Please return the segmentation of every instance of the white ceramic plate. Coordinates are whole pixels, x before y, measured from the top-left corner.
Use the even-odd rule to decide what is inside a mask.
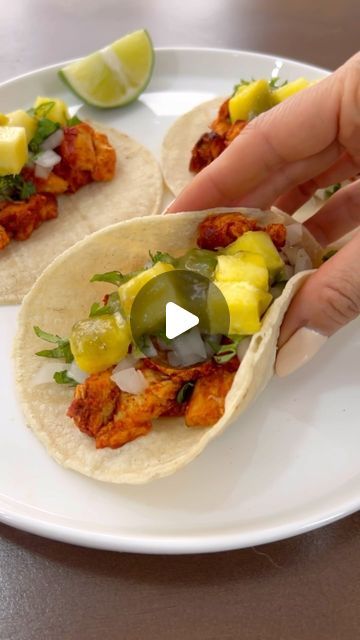
[[[329,522],[354,511],[360,507],[360,477],[359,378],[360,340],[359,323],[354,323],[328,343],[313,363],[285,380],[274,379],[257,403],[219,439],[212,443],[200,457],[175,475],[143,486],[114,486],[100,483],[59,467],[27,428],[17,404],[12,374],[11,351],[18,311],[17,307],[2,307],[0,311],[1,412],[0,425],[0,519],[6,523],[45,536],[82,545],[124,551],[170,553],[203,552],[251,546],[297,534]],[[124,109],[105,112],[83,109],[82,114],[120,128],[143,142],[158,155],[162,136],[174,118],[203,100],[228,93],[239,78],[270,76],[274,68],[279,67],[281,78],[291,80],[301,75],[314,79],[324,76],[324,71],[295,62],[251,53],[223,50],[158,50],[154,75],[148,90],[137,103]],[[58,79],[55,66],[16,79],[0,87],[1,111],[30,105],[36,95],[59,96],[74,106],[77,102]]]

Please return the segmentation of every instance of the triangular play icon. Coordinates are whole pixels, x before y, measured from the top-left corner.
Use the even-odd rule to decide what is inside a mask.
[[[166,304],[166,337],[169,339],[173,339],[197,325],[199,324],[199,318],[195,315],[175,303],[170,302]]]

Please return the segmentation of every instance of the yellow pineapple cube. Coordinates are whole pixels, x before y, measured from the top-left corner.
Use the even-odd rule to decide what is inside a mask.
[[[283,86],[276,89],[272,92],[273,99],[275,104],[277,104],[288,98],[298,92],[308,87],[310,83],[306,78],[301,77],[296,80],[288,83]]]
[[[19,174],[28,157],[28,151],[25,130],[23,127],[18,127],[0,126],[0,176]]]
[[[229,110],[231,122],[233,123],[237,120],[247,120],[267,110],[273,106],[272,92],[266,79],[260,79],[249,84],[240,86],[234,96],[229,101]]]
[[[224,254],[229,255],[233,255],[240,251],[244,251],[259,254],[264,258],[269,274],[271,281],[280,273],[284,266],[284,263],[269,235],[264,231],[249,231],[246,232],[223,250]]]
[[[247,282],[258,288],[268,291],[268,286],[269,276],[264,257],[259,254],[242,251],[233,255],[218,255],[217,265],[215,273],[215,281],[232,282]]]
[[[54,122],[58,123],[62,126],[65,126],[69,117],[67,106],[64,101],[60,99],[40,96],[38,96],[34,104],[34,108],[36,109],[36,118],[46,118]]]
[[[8,118],[5,114],[1,113],[0,114],[0,126],[7,125],[8,123]]]
[[[37,128],[37,121],[35,117],[30,115],[25,111],[21,109],[14,111],[7,114],[8,122],[8,126],[20,127],[24,127],[25,131],[28,144],[33,137]]]
[[[217,282],[216,285],[223,294],[228,306],[230,317],[230,321],[229,334],[247,335],[251,335],[257,332],[261,327],[261,317],[272,301],[272,295],[269,293],[243,282]]]
[[[152,267],[145,270],[132,278],[127,282],[126,282],[119,287],[118,292],[122,309],[127,319],[129,319],[132,305],[135,298],[144,285],[157,276],[170,271],[175,270],[173,266],[167,263],[158,262]]]

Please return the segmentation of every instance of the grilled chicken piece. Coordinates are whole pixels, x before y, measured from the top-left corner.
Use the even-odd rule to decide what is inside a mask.
[[[283,248],[286,238],[286,227],[280,223],[273,223],[268,225],[264,228],[258,225],[256,220],[246,217],[238,213],[227,213],[206,217],[200,224],[198,228],[198,238],[197,243],[200,248],[213,250],[219,247],[226,247],[247,231],[251,231],[264,230],[268,233],[277,249]]]
[[[110,144],[106,135],[95,131],[93,133],[93,141],[95,152],[95,166],[92,172],[92,179],[95,181],[109,181],[114,177],[116,162],[116,153],[114,149]]]
[[[202,135],[193,148],[191,154],[192,154],[189,166],[189,170],[195,173],[200,172],[203,168],[207,166],[217,157],[222,153],[226,146],[225,141],[223,137],[212,131]]]
[[[66,414],[73,419],[77,427],[83,432],[90,436],[96,437],[101,428],[111,421],[116,410],[117,404],[120,399],[121,392],[117,385],[110,378],[113,369],[109,369],[100,373],[93,374],[88,377],[85,382],[76,386],[75,391],[74,398]]]
[[[185,412],[185,422],[188,427],[202,427],[211,426],[217,422],[222,416],[224,412],[226,396],[231,387],[235,374],[219,367],[216,371],[209,375],[198,379],[195,385],[192,395]]]
[[[57,217],[57,204],[55,196],[51,194],[34,194],[28,200],[16,202],[6,202],[4,206],[2,205],[0,209],[0,224],[5,230],[9,238],[13,238],[17,240],[26,240],[39,225],[43,222]]]
[[[6,231],[4,227],[0,225],[0,250],[4,249],[10,242],[10,238]]]
[[[74,193],[81,187],[93,181],[108,181],[112,179],[115,173],[116,159],[116,152],[110,144],[106,135],[94,131],[91,126],[83,122],[81,123],[64,129],[64,138],[60,146],[57,150],[63,160],[54,167],[54,173],[68,183],[67,192]]]
[[[34,177],[33,180],[36,187],[37,192],[42,193],[51,193],[57,195],[65,193],[68,189],[68,182],[61,177],[52,172],[51,172],[46,179],[41,179]]]
[[[229,98],[222,103],[219,109],[217,116],[210,126],[210,131],[203,134],[196,143],[191,151],[192,155],[189,166],[189,170],[195,173],[199,172],[221,154],[224,150],[241,131],[246,125],[247,121],[238,121],[231,123],[228,106]]]
[[[198,238],[197,243],[200,248],[207,249],[214,249],[218,247],[225,247],[230,244],[244,233],[248,231],[254,231],[259,229],[256,220],[244,216],[238,213],[229,213],[206,217],[201,223],[198,228]]]

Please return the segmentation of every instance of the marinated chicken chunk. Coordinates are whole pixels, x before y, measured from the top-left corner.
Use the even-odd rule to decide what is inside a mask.
[[[210,131],[206,132],[201,136],[192,149],[189,170],[195,173],[197,173],[207,166],[222,153],[225,149],[240,133],[247,123],[246,121],[238,121],[231,123],[228,104],[229,104],[229,98],[222,103],[219,109],[217,116],[210,126]]]
[[[0,225],[0,250],[5,248],[10,242],[10,238],[6,231],[4,227]]]
[[[32,233],[43,222],[57,217],[57,204],[55,196],[51,194],[35,194],[25,201],[12,202],[6,201],[1,203],[0,208],[0,224],[5,230],[9,238],[17,240],[26,240]]]
[[[227,394],[231,387],[235,374],[235,372],[230,372],[219,367],[216,371],[209,375],[198,379],[195,384],[194,390],[185,412],[185,422],[188,427],[201,427],[212,426],[222,417],[225,407],[225,399]]]
[[[198,246],[203,249],[215,249],[219,247],[226,247],[247,231],[252,231],[263,230],[268,233],[277,249],[279,249],[284,246],[286,238],[286,227],[280,223],[273,223],[263,227],[259,226],[255,220],[244,216],[238,213],[227,213],[206,217],[200,224],[198,228]]]

